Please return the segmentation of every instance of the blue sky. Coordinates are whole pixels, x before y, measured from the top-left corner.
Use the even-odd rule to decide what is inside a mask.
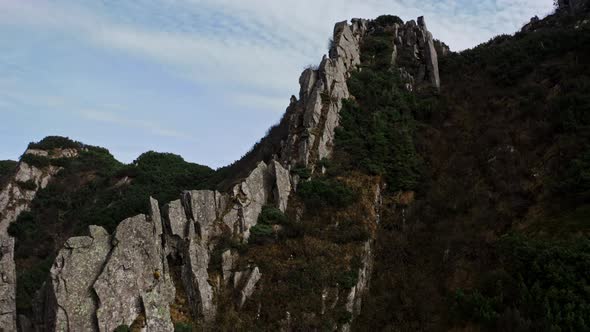
[[[282,116],[291,95],[298,95],[298,75],[309,64],[318,64],[326,50],[334,23],[355,17],[373,18],[382,14],[395,14],[408,21],[424,14],[430,31],[457,51],[472,47],[498,34],[515,32],[534,15],[544,16],[552,10],[552,0],[367,0],[361,1],[335,0],[0,0],[0,159],[17,159],[29,143],[50,135],[68,136],[84,143],[106,147],[121,161],[130,162],[143,152],[150,150],[180,154],[187,160],[215,167],[223,166],[241,157]]]

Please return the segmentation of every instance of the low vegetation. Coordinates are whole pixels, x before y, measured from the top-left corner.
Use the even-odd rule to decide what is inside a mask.
[[[177,198],[182,190],[205,188],[207,180],[215,172],[207,167],[187,162],[177,155],[152,152],[144,153],[131,164],[125,165],[117,161],[106,149],[84,145],[64,139],[53,137],[36,144],[30,144],[31,148],[43,149],[84,147],[77,158],[50,159],[29,154],[23,156],[23,160],[33,165],[42,167],[52,164],[63,168],[52,182],[44,189],[40,190],[32,204],[30,212],[25,212],[9,227],[9,233],[18,240],[15,251],[18,275],[17,301],[19,310],[29,310],[34,294],[48,275],[50,264],[42,264],[41,262],[51,262],[64,240],[72,236],[86,234],[89,224],[102,226],[112,233],[120,221],[129,217],[149,211],[148,199],[151,195],[163,204]],[[34,183],[18,183],[24,189],[33,189]]]
[[[415,97],[422,100],[414,104],[410,96],[402,106],[391,104],[398,110],[405,110],[396,123],[406,123],[419,162],[403,168],[420,170],[396,174],[419,174],[397,183],[398,175],[386,180],[392,190],[417,190],[416,202],[402,207],[395,195],[386,195],[377,242],[375,270],[370,294],[361,315],[354,323],[358,329],[435,331],[442,330],[516,331],[585,331],[589,329],[589,228],[588,224],[589,122],[590,63],[585,55],[589,52],[590,26],[573,27],[585,18],[556,14],[539,22],[534,31],[500,36],[473,49],[439,58],[442,84],[440,94],[423,96],[428,91],[418,91]],[[352,161],[366,171],[389,178],[391,162],[382,163],[375,156],[386,156],[385,150],[365,143],[366,132],[378,133],[379,125],[388,121],[357,119],[344,113],[338,140],[354,147],[348,154],[363,157]],[[384,107],[376,101],[386,100],[378,87],[386,86],[385,92],[397,91],[378,76],[368,72],[363,74],[379,85],[364,84],[363,93],[370,95],[348,103],[345,111],[353,107],[363,112]],[[387,60],[366,56],[368,67],[386,74]],[[368,45],[374,54],[388,55],[387,43],[377,39]],[[368,129],[354,131],[357,122]],[[402,139],[383,144],[389,148]],[[369,141],[386,140],[377,136]]]
[[[568,331],[586,331],[590,329],[590,242],[587,238],[571,243],[538,241],[517,236],[509,236],[498,242],[498,250],[502,264],[502,270],[491,271],[483,275],[478,288],[470,291],[457,290],[454,297],[453,312],[457,319],[474,321],[495,330]]]
[[[0,185],[3,185],[6,181],[16,170],[17,164],[19,164],[15,161],[9,160],[0,160]]]

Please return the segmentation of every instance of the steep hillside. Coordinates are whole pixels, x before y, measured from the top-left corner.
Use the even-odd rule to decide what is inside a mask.
[[[15,257],[17,270],[17,308],[24,313],[31,309],[31,302],[35,294],[49,275],[49,269],[58,251],[69,237],[86,234],[89,225],[99,225],[112,232],[121,220],[149,211],[149,203],[146,198],[152,196],[164,201],[169,201],[176,197],[180,191],[191,188],[200,188],[206,185],[206,180],[214,171],[207,167],[185,162],[181,157],[175,155],[149,152],[143,154],[131,164],[125,165],[115,160],[106,149],[90,146],[64,138],[56,137],[49,137],[37,143],[31,143],[27,151],[47,151],[49,156],[26,154],[21,158],[21,164],[43,170],[49,167],[59,167],[51,182],[39,191],[27,210],[21,213],[8,229],[8,233],[16,239]],[[69,149],[75,152],[75,158],[52,158],[50,154]],[[21,181],[20,186],[27,186],[26,182]]]
[[[416,150],[399,148],[408,167],[401,175],[397,170],[399,151],[385,167],[385,175],[396,174],[389,184],[416,191],[416,200],[408,205],[395,197],[385,198],[382,228],[378,235],[375,273],[367,303],[356,328],[382,330],[427,330],[568,331],[589,331],[590,211],[589,172],[590,130],[590,28],[587,10],[568,15],[563,10],[542,20],[535,19],[513,36],[500,36],[471,50],[441,58],[441,93],[435,100],[420,98],[428,106],[413,113],[410,129]],[[375,124],[356,121],[349,126],[343,123],[348,151],[355,156],[370,156],[358,161],[367,169],[384,169],[375,155],[387,157],[374,143],[357,152],[350,147],[350,132],[372,134],[362,142],[387,142],[388,120]],[[373,96],[361,97],[357,99],[351,118],[358,113],[358,108],[372,110]],[[363,91],[372,91],[383,85],[379,76],[366,79]],[[390,106],[399,107],[398,97]],[[376,129],[382,128],[385,141]],[[408,138],[395,140],[401,145]],[[385,117],[385,110],[377,114]]]
[[[471,50],[453,54],[428,31],[424,18],[405,22],[393,15],[336,24],[330,49],[317,68],[305,69],[300,78],[300,95],[292,98],[284,116],[250,152],[231,165],[215,171],[170,154],[147,152],[130,165],[119,164],[107,150],[54,136],[31,144],[19,162],[0,162],[0,225],[13,239],[0,231],[0,324],[10,332],[18,327],[20,331],[349,331],[590,331],[590,15],[587,1],[562,0],[556,13],[543,19],[535,18],[514,36],[500,36]]]

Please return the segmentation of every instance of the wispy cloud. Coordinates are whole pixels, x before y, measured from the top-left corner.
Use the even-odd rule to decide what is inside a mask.
[[[208,141],[220,127],[229,134],[216,138],[214,147],[193,145],[173,152],[192,155],[194,159],[220,167],[219,160],[231,161],[247,150],[247,142],[255,143],[264,129],[272,124],[288,105],[290,95],[298,93],[298,77],[306,65],[318,64],[324,54],[335,22],[357,17],[372,18],[382,14],[395,14],[407,21],[423,14],[435,37],[446,42],[455,50],[470,48],[498,34],[515,32],[534,15],[543,15],[551,12],[552,0],[360,0],[136,0],[132,1],[24,0],[0,0],[0,111],[17,108],[21,112],[54,112],[68,115],[83,127],[91,123],[101,123],[131,130],[120,132],[131,137],[135,133],[150,133],[150,146],[158,146],[163,137],[184,141]],[[115,71],[129,66],[138,67],[121,74]],[[104,66],[94,71],[83,68],[98,64]],[[230,141],[230,134],[240,138],[240,144]],[[141,75],[146,68],[151,73],[145,77]],[[71,70],[70,59],[79,71]],[[44,57],[46,49],[55,52]],[[147,77],[153,84],[142,84]]]
[[[129,119],[110,112],[85,109],[74,112],[83,117],[92,121],[100,122],[117,125],[129,128],[134,128],[147,131],[158,136],[192,140],[191,136],[185,133],[175,130],[165,128],[156,123],[139,119]]]

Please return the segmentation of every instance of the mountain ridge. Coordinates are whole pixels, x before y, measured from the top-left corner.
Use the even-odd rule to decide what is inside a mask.
[[[558,203],[569,202],[566,211],[583,209],[586,157],[572,159],[587,143],[583,135],[585,119],[578,106],[586,99],[580,94],[587,62],[555,61],[557,55],[582,53],[587,35],[583,5],[566,3],[553,16],[534,22],[514,37],[500,37],[480,47],[458,54],[448,52],[443,43],[435,43],[423,20],[405,22],[394,16],[336,24],[330,53],[317,69],[306,69],[300,79],[300,98],[293,97],[282,121],[241,160],[215,173],[203,168],[203,176],[193,180],[206,190],[187,191],[162,206],[153,198],[145,211],[105,230],[92,225],[90,235],[55,241],[59,259],[51,268],[51,277],[36,298],[33,312],[19,318],[20,330],[111,330],[120,328],[166,330],[174,328],[292,330],[388,328],[431,330],[477,324],[542,329],[545,321],[531,322],[535,314],[521,311],[527,305],[514,300],[515,307],[503,312],[492,291],[480,291],[476,279],[486,275],[485,265],[504,273],[512,267],[499,262],[495,245],[523,247],[521,240],[500,241],[507,231],[546,225],[531,218],[536,211],[549,209],[559,190],[571,192]],[[559,160],[575,160],[566,173],[578,182],[554,189],[546,174],[561,174],[563,168],[549,159],[542,172],[534,160],[554,149],[565,150]],[[46,167],[72,167],[61,158],[65,151],[59,146],[53,166],[41,150],[30,150],[20,164]],[[552,80],[575,88],[557,90],[548,102],[550,118],[532,108],[541,105],[525,98],[556,90]],[[170,155],[146,154],[150,173],[171,162]],[[107,187],[128,186],[136,175],[133,167],[119,172],[119,179]],[[114,160],[99,149],[89,160],[103,168]],[[28,214],[21,214],[11,233],[26,232]],[[556,317],[545,324],[585,327],[584,320],[570,323]],[[79,290],[92,289],[98,299],[62,289],[67,283]],[[75,270],[93,252],[100,252],[88,270]],[[541,139],[539,133],[571,141],[557,146]],[[117,276],[140,279],[142,284],[131,288]],[[576,300],[574,316],[583,318],[583,302]],[[20,192],[30,190],[25,181],[11,183]],[[584,225],[572,221],[572,226],[583,240]],[[166,187],[172,192],[186,185],[182,180]],[[526,119],[528,127],[518,127],[510,119]],[[454,298],[452,307],[443,309],[446,295]],[[5,326],[15,323],[15,311],[5,310],[12,314]],[[91,306],[77,312],[81,299]],[[404,255],[409,255],[423,266],[412,265]],[[567,79],[553,69],[567,68]],[[449,268],[434,263],[440,255]],[[121,294],[130,302],[118,303],[115,298]],[[34,175],[35,188],[44,181]],[[394,315],[382,311],[403,308]],[[437,52],[441,57],[439,78]],[[503,282],[514,282],[501,274]],[[96,313],[98,322],[89,324]],[[431,308],[423,301],[432,299]]]

